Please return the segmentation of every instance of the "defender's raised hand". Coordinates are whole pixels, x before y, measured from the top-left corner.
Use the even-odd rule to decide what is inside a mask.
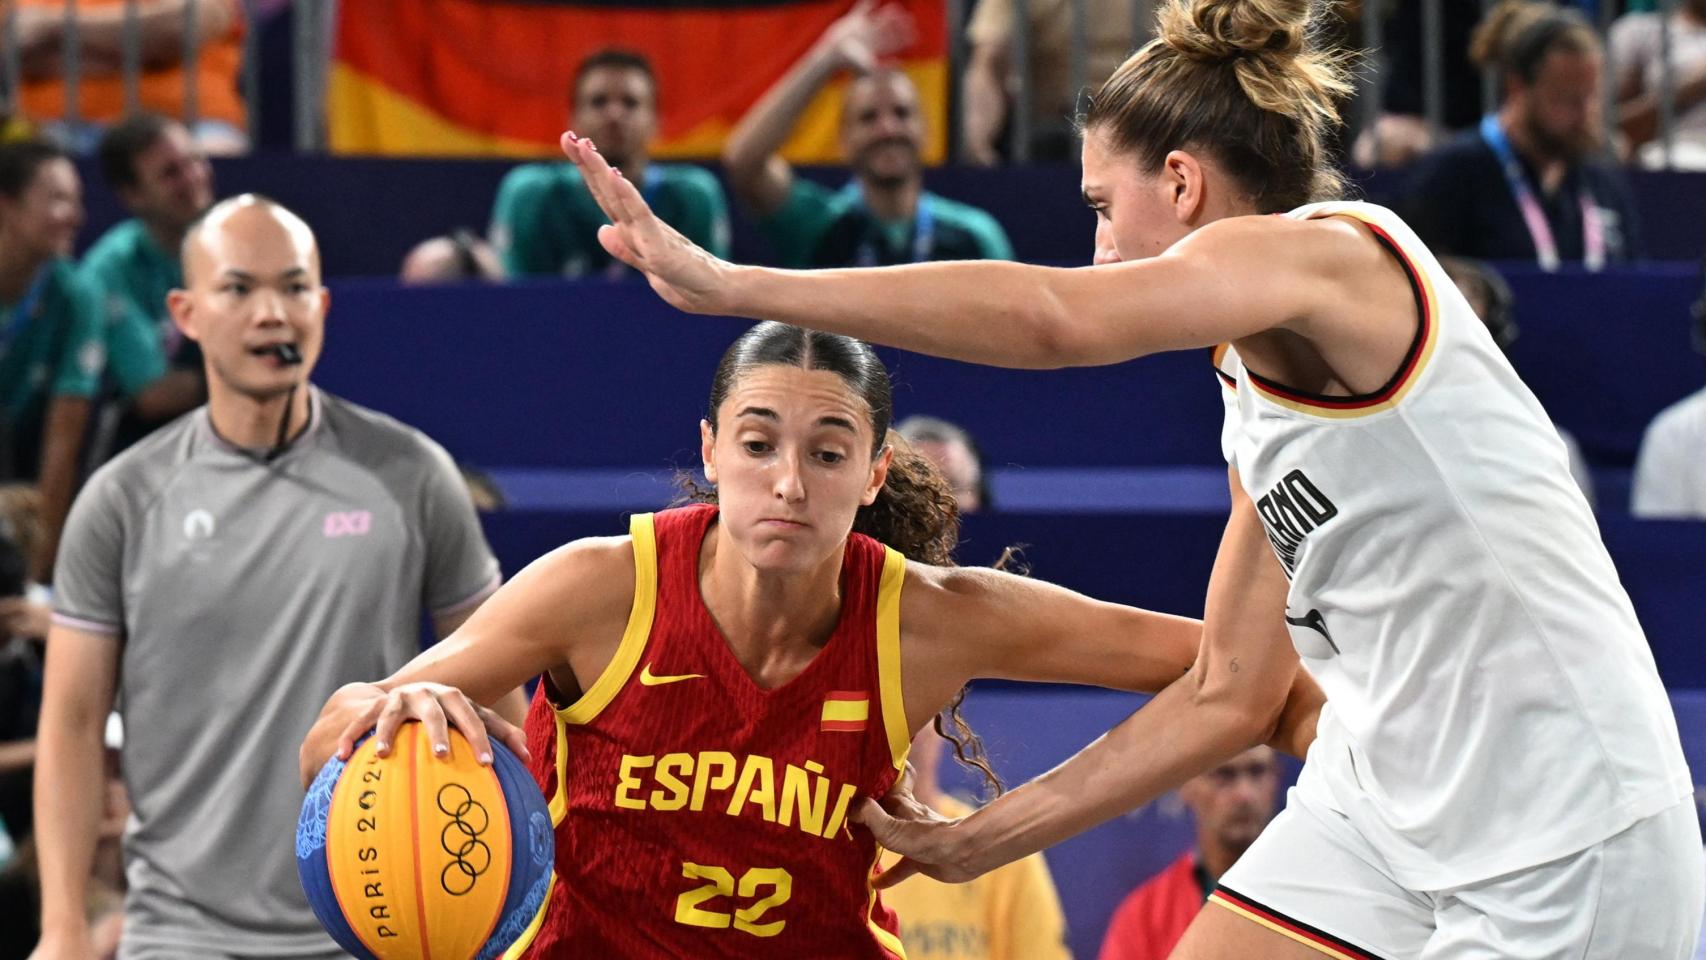
[[[657,217],[637,188],[599,154],[594,144],[570,131],[561,136],[561,146],[566,156],[580,168],[586,187],[612,222],[598,230],[599,243],[615,258],[644,273],[654,290],[675,308],[694,313],[725,313],[727,288],[738,268],[708,253]]]

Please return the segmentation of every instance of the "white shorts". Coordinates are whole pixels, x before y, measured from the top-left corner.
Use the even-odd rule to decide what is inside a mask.
[[[1393,880],[1375,849],[1341,816],[1315,805],[1293,788],[1286,807],[1222,879],[1210,901],[1332,957],[1356,960],[1688,960],[1693,956],[1706,904],[1706,866],[1699,823],[1693,802],[1684,801],[1580,852],[1545,864],[1450,890],[1423,892],[1406,889]]]

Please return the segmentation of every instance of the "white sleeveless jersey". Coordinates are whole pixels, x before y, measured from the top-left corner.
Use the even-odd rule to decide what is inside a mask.
[[[1673,713],[1641,628],[1570,470],[1560,434],[1437,262],[1392,211],[1360,202],[1333,202],[1294,209],[1290,217],[1348,216],[1366,224],[1404,264],[1416,291],[1420,320],[1415,340],[1395,377],[1375,395],[1327,398],[1289,389],[1245,368],[1233,348],[1214,351],[1227,408],[1222,442],[1290,580],[1287,619],[1293,644],[1329,698],[1299,787],[1343,815],[1385,856],[1394,878],[1416,890],[1440,890],[1539,864],[1585,848],[1692,794]]]

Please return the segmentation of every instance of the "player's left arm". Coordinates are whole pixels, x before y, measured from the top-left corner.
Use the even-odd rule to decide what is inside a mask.
[[[896,806],[899,819],[869,800],[858,815],[882,846],[907,856],[878,881],[884,887],[918,871],[947,881],[962,881],[1058,842],[1150,800],[1249,747],[1273,738],[1285,721],[1287,697],[1298,676],[1298,658],[1277,611],[1283,606],[1288,586],[1251,502],[1232,474],[1233,508],[1210,581],[1201,648],[1188,670],[1128,718],[1055,769],[1010,792],[961,821],[945,821],[918,816],[903,803]]]
[[[1052,368],[1115,363],[1162,351],[1207,347],[1282,328],[1315,340],[1354,332],[1367,313],[1344,308],[1368,281],[1357,279],[1357,267],[1370,241],[1350,226],[1269,216],[1231,217],[1203,225],[1156,257],[1094,267],[1056,268],[997,261],[953,261],[868,269],[792,271],[730,264],[707,254],[656,218],[635,186],[615,175],[605,160],[584,141],[564,135],[564,152],[580,166],[587,186],[613,223],[599,232],[600,242],[615,256],[647,274],[654,289],[673,305],[690,312],[780,321],[936,356],[1005,367]]]
[[[985,568],[942,568],[911,564],[903,597],[905,691],[909,717],[925,722],[969,680],[981,678],[1080,684],[1155,694],[1186,674],[1199,657],[1204,627],[1203,621],[1093,599],[1058,585]],[[1273,746],[1301,757],[1313,737],[1313,717],[1324,699],[1317,685],[1294,661],[1285,720],[1274,731]],[[1273,607],[1266,633],[1283,636],[1283,610]]]
[[[525,684],[516,687],[488,706],[506,721],[519,727],[524,724],[529,705]],[[433,616],[435,637],[441,641],[449,636],[472,616],[480,605],[476,603],[447,614]]]

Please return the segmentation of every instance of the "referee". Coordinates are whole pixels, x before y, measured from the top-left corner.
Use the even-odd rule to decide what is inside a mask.
[[[84,898],[99,813],[103,726],[116,700],[125,722],[122,770],[136,811],[124,835],[128,894],[119,956],[125,960],[234,960],[241,957],[340,957],[311,914],[296,875],[292,838],[300,797],[296,749],[324,702],[341,684],[394,671],[417,652],[421,610],[430,610],[440,638],[455,628],[499,583],[498,569],[456,468],[442,448],[406,425],[321,392],[307,380],[321,351],[327,303],[315,238],[301,218],[271,200],[248,194],[216,204],[185,236],[185,287],[168,296],[172,319],[204,351],[209,402],[131,448],[95,474],[72,508],[56,573],[55,616],[49,636],[35,803],[42,887],[42,958],[89,956]],[[512,694],[504,712],[519,723],[525,705]]]

